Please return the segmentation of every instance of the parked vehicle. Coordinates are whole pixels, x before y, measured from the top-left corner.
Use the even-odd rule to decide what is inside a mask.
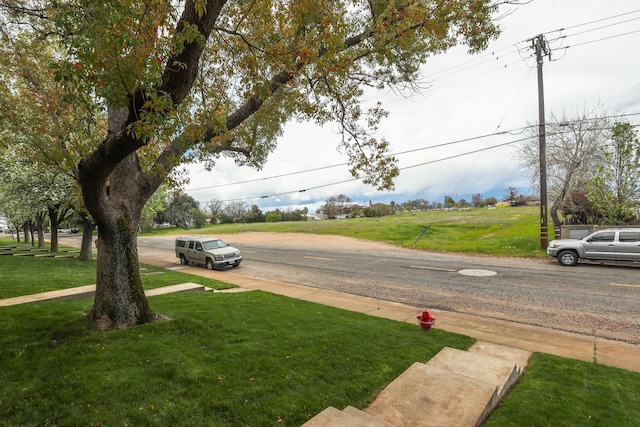
[[[218,238],[194,236],[178,237],[175,242],[175,255],[179,258],[182,265],[186,265],[193,264],[206,266],[207,269],[213,270],[225,267],[238,267],[242,260],[239,250],[227,244]]]
[[[640,261],[640,229],[634,228],[626,228],[624,229],[605,229],[597,231],[581,239],[566,239],[552,240],[549,244],[547,250],[548,255],[556,257],[559,263],[564,266],[572,266],[577,264],[580,259],[603,261]]]

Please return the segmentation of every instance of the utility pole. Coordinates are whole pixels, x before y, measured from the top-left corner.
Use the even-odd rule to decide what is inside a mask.
[[[543,75],[543,56],[550,56],[550,51],[542,34],[531,39],[535,50],[537,66],[538,90],[539,118],[538,133],[539,131],[539,151],[540,173],[540,227],[541,249],[546,250],[548,243],[548,226],[547,203],[547,185],[546,162],[546,134],[545,121],[544,98]]]

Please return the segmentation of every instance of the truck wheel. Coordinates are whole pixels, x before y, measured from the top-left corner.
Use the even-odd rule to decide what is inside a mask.
[[[180,254],[180,261],[181,265],[188,265],[188,261],[187,261],[185,256],[184,254]]]
[[[560,251],[557,258],[560,265],[565,266],[573,266],[577,264],[578,260],[578,256],[576,252],[572,250],[562,250],[564,251]]]
[[[215,266],[211,258],[207,258],[206,261],[206,268],[209,270],[215,270]]]

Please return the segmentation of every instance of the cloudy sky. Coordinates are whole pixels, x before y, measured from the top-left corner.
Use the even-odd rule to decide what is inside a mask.
[[[264,168],[259,171],[237,166],[231,161],[222,158],[210,173],[199,165],[189,166],[190,182],[184,189],[204,206],[209,200],[238,201],[258,205],[261,210],[308,208],[311,213],[331,196],[344,194],[363,204],[425,198],[430,201],[443,201],[445,195],[469,201],[474,193],[502,198],[508,187],[516,187],[521,194],[532,194],[529,177],[513,157],[517,141],[523,138],[522,128],[538,122],[537,72],[530,39],[543,33],[551,49],[551,58],[544,61],[544,83],[546,116],[548,121],[551,114],[572,116],[601,103],[609,114],[628,114],[627,119],[633,124],[640,124],[640,102],[640,4],[635,0],[533,0],[529,4],[509,8],[510,14],[499,22],[504,33],[483,52],[470,57],[463,46],[432,58],[423,68],[423,79],[431,85],[420,93],[405,97],[389,92],[367,94],[364,105],[372,105],[379,101],[390,114],[382,123],[376,136],[391,141],[392,153],[398,153],[401,174],[395,181],[395,192],[377,191],[352,178],[346,165],[347,158],[337,151],[339,136],[331,126],[320,128],[312,124],[290,123]]]

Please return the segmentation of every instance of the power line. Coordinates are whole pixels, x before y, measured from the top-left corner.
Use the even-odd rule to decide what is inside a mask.
[[[286,195],[307,192],[323,188],[364,180],[368,178],[372,178],[372,176],[363,176],[365,177],[352,178],[344,180],[321,184],[301,189],[281,192],[258,196],[249,196],[223,200],[218,200],[223,203],[259,199],[264,199]],[[407,170],[419,167],[441,162],[503,147],[526,141],[531,139],[531,137],[526,137],[474,150],[420,163],[398,168],[400,171]],[[640,113],[633,113],[631,114],[619,115],[589,119],[586,120],[595,120],[607,118],[631,116],[640,115]],[[546,136],[556,136],[573,132],[570,130],[559,132],[548,134]],[[554,123],[554,125],[562,126],[581,121],[581,118],[570,122]],[[594,128],[588,130],[597,130],[610,129],[612,128]],[[201,205],[209,202],[197,202]],[[640,125],[635,124],[631,126],[639,127]],[[521,129],[531,128],[528,126]],[[441,146],[446,144],[439,144]]]
[[[589,33],[592,32],[615,26],[626,23],[638,20],[640,20],[640,17],[636,17],[638,18],[634,18],[627,20],[623,21],[598,27],[592,29],[574,33],[563,37],[571,37]]]
[[[546,35],[576,28],[593,24],[621,17],[630,15],[636,13],[640,13],[640,9],[619,14],[608,17],[579,24],[574,25],[569,27],[565,27],[545,33],[543,34]]]
[[[456,65],[451,66],[437,72],[425,75],[425,81],[432,79],[437,80],[433,84],[423,90],[426,92],[432,91],[478,77],[482,75],[510,67],[522,61],[526,63],[528,59],[532,58],[536,55],[528,54],[517,61],[513,61],[448,83],[440,84],[437,81],[443,78],[449,77],[464,71],[472,70],[483,65],[502,60],[516,53],[521,53],[529,50],[530,46],[521,49],[517,46],[523,43],[529,43],[532,39],[527,39],[508,46],[494,50],[488,53]],[[630,15],[636,13],[640,13],[640,9],[612,16],[543,33],[545,35],[564,31],[614,19]],[[640,19],[640,17],[625,20],[572,34],[561,36],[551,40],[550,43],[560,40],[564,40],[572,37],[623,24]],[[609,39],[623,36],[639,32],[640,30],[636,30],[616,35],[578,43],[571,46],[564,47],[552,48],[553,51],[564,50],[565,54],[569,47],[576,47]],[[364,101],[364,102],[382,98],[386,94],[382,94]],[[499,55],[499,53],[510,49],[516,50]],[[402,99],[388,102],[390,104],[401,101]],[[529,69],[536,66],[529,65]],[[560,58],[553,61],[562,59],[564,55]]]
[[[252,196],[223,200],[219,200],[226,203],[230,202],[257,199],[263,199],[291,194],[301,193],[337,185],[364,180],[373,176],[366,176],[364,177],[354,178],[328,183],[313,186],[302,189],[282,192],[259,196]],[[399,168],[400,171],[427,165],[468,155],[501,147],[519,142],[525,141],[530,138],[524,138],[468,152],[450,156],[443,158],[421,163]],[[197,202],[203,204],[208,202]]]
[[[449,146],[471,141],[503,135],[515,135],[520,134],[526,130],[538,126],[536,125],[528,125],[523,127],[502,131],[484,134],[455,140],[438,144],[402,151],[388,154],[385,157],[402,155],[415,153],[421,151]],[[247,180],[214,185],[183,190],[186,192],[199,191],[204,190],[265,181],[272,179],[287,177],[345,166],[349,165],[348,161],[343,163],[323,166],[314,168],[290,172]],[[559,123],[552,123],[549,125],[567,125],[575,122],[604,119],[611,119],[631,117],[640,115],[640,112],[636,113],[631,113],[607,116],[600,118],[589,118],[577,119],[572,121]]]
[[[592,40],[579,43],[569,46],[565,46],[567,47],[556,49],[559,50],[566,50],[572,47],[576,47],[585,45],[598,42],[615,38],[621,37],[632,34],[639,33],[640,29],[638,30],[630,31],[628,32],[610,36]]]
[[[507,110],[502,117],[496,128],[496,132],[502,125],[502,124],[513,107],[520,94],[531,74],[532,69],[530,68],[521,85],[517,91],[516,94],[507,109]],[[478,157],[477,157],[470,168],[468,168],[464,175],[460,180],[454,192],[456,194],[458,189],[466,179],[472,168],[475,167]],[[524,128],[523,130],[520,132],[524,132]]]
[[[269,177],[259,178],[231,183],[219,184],[211,186],[202,187],[186,190],[184,191],[196,191],[223,187],[250,183],[264,181],[271,179],[286,177],[302,174],[350,165],[346,162],[344,163],[330,165],[309,169],[268,176]],[[505,131],[496,132],[452,141],[414,149],[399,152],[391,153],[385,156],[386,157],[403,155],[413,153],[430,149],[443,147],[485,138],[517,132],[520,133],[532,126],[528,126],[521,128],[517,128]]]

